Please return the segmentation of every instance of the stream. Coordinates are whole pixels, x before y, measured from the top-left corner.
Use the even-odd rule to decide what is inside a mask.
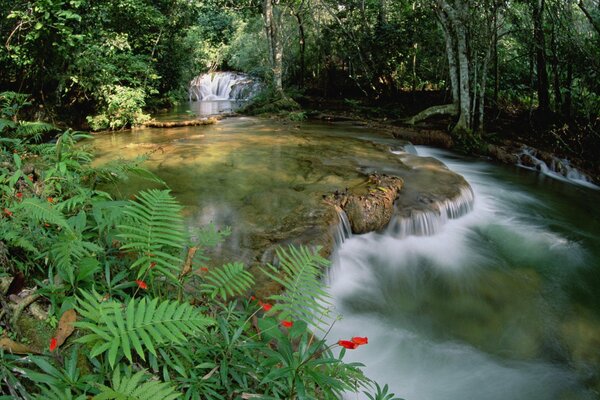
[[[288,123],[236,116],[208,126],[142,130],[95,136],[96,165],[111,161],[116,153],[125,160],[149,153],[148,168],[167,182],[173,193],[185,206],[185,216],[190,227],[210,224],[232,227],[232,235],[213,255],[216,263],[240,259],[248,265],[264,262],[277,245],[288,243],[318,244],[339,225],[338,216],[322,204],[322,195],[346,188],[360,190],[367,173],[375,171],[401,176],[407,181],[398,204],[422,198],[422,190],[434,190],[438,196],[456,189],[456,182],[437,164],[420,164],[432,156],[466,179],[473,191],[446,205],[442,214],[423,209],[408,213],[402,209],[386,231],[346,237],[332,253],[333,266],[325,277],[336,311],[344,317],[335,323],[329,337],[332,342],[353,336],[369,336],[369,344],[347,353],[348,360],[364,362],[367,375],[382,384],[388,383],[397,396],[407,399],[491,399],[593,399],[600,383],[600,191],[541,176],[536,172],[460,157],[450,152],[410,145],[356,124]],[[125,198],[150,185],[134,176],[116,190]]]

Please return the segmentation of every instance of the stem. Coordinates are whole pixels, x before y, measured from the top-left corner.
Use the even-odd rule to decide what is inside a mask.
[[[19,318],[23,311],[31,304],[41,297],[41,294],[37,293],[34,293],[25,298],[20,302],[18,304],[15,310],[11,320],[11,324],[15,332],[19,335],[21,335],[20,330],[17,324]]]

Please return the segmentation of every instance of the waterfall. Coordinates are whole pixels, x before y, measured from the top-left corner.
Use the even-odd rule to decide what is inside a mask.
[[[471,187],[466,186],[460,189],[460,194],[455,198],[442,201],[430,204],[426,210],[410,210],[408,215],[404,215],[397,210],[397,212],[390,222],[387,229],[387,233],[397,238],[404,238],[410,236],[431,236],[439,232],[442,226],[452,219],[456,219],[472,211],[475,197]]]
[[[261,85],[259,81],[246,74],[233,72],[215,72],[202,74],[193,79],[190,84],[189,91],[189,97],[190,101],[208,101],[231,100],[246,100],[254,96],[260,89]]]
[[[594,184],[589,176],[577,169],[571,166],[569,160],[565,159],[561,159],[548,154],[544,155],[535,149],[524,146],[517,155],[518,159],[517,166],[532,170],[536,170],[547,176],[558,179],[574,183],[596,189],[600,189],[600,187]]]
[[[338,209],[339,224],[337,226],[334,239],[336,248],[340,246],[345,240],[352,237],[352,231],[351,227],[350,222],[344,210]]]

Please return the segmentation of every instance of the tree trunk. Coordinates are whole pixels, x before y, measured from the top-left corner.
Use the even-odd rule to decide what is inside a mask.
[[[443,10],[438,9],[438,16],[441,25],[444,32],[446,49],[446,53],[448,61],[449,72],[452,94],[452,100],[457,110],[459,109],[460,99],[459,89],[458,66],[456,52],[456,40],[447,17]]]
[[[306,40],[304,26],[300,13],[300,11],[296,11],[294,14],[296,18],[298,25],[299,33],[300,55],[300,87],[303,88],[305,79],[305,58]]]
[[[554,111],[559,112],[562,108],[562,99],[560,81],[559,59],[558,56],[558,45],[557,45],[555,28],[553,25],[551,38],[552,46],[552,56],[551,63],[553,78],[553,86],[555,102],[554,103]]]
[[[282,62],[283,52],[278,33],[277,24],[275,20],[274,9],[272,0],[263,0],[263,17],[264,17],[266,33],[269,47],[269,58],[273,75],[273,86],[275,91],[279,93],[283,93],[282,78]]]
[[[544,14],[545,0],[533,0],[532,5],[532,9],[534,28],[534,41],[536,57],[537,86],[538,100],[539,103],[538,108],[542,115],[550,113],[549,88],[549,82],[546,64],[544,25]]]
[[[471,130],[471,119],[472,121],[470,110],[471,101],[470,82],[470,71],[467,42],[466,28],[459,23],[456,25],[457,37],[458,58],[459,66],[460,92],[460,114],[459,119],[454,129],[469,131]]]

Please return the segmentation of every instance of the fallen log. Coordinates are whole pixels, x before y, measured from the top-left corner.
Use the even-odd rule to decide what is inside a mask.
[[[213,117],[209,118],[179,121],[151,121],[147,122],[140,127],[145,128],[170,128],[190,126],[195,126],[208,125],[215,124],[218,119]]]

